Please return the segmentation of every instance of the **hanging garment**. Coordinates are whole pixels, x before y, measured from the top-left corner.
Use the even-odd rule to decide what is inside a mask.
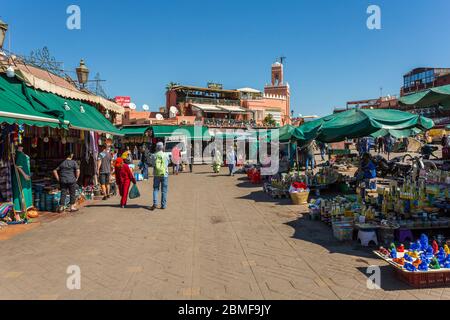
[[[84,157],[81,161],[80,166],[80,171],[81,171],[79,180],[84,187],[94,184],[94,183],[93,179],[96,174],[96,163],[92,154],[90,154],[87,161]]]
[[[12,180],[11,171],[11,162],[7,161],[0,160],[0,202],[12,202],[13,198]]]
[[[13,169],[12,175],[13,195],[14,208],[16,212],[23,212],[33,207],[32,194],[32,185],[31,180],[27,181],[18,171],[19,178],[16,174],[16,170]],[[30,176],[30,158],[22,152],[17,152],[16,161],[16,166],[22,169],[26,175]],[[22,208],[22,198],[24,202],[25,208]],[[20,186],[18,185],[20,181]]]

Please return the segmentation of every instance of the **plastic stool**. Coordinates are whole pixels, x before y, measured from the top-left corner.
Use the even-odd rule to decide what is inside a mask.
[[[375,231],[367,231],[359,230],[358,235],[358,239],[361,243],[361,245],[366,247],[370,245],[368,244],[372,241],[377,245],[378,245],[378,241],[377,236]]]
[[[409,242],[412,242],[414,238],[413,237],[412,231],[408,229],[400,229],[402,230],[398,230],[398,238],[399,242],[403,243],[407,240],[409,240]]]

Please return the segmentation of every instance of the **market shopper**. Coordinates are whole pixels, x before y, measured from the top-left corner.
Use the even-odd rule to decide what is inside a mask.
[[[288,154],[281,150],[279,158],[280,157],[278,173],[280,174],[284,173],[288,173],[290,170],[290,166]]]
[[[113,149],[111,153],[112,155],[112,160],[115,161],[118,157],[118,151],[115,149]]]
[[[194,161],[194,148],[189,148],[192,149],[188,152],[190,153],[189,159],[189,163],[190,173],[194,172],[193,171]]]
[[[153,206],[149,209],[153,211],[156,209],[158,204],[158,197],[161,189],[161,209],[166,209],[167,207],[168,180],[169,174],[168,166],[169,164],[169,157],[164,152],[164,145],[161,141],[156,144],[156,153],[152,157],[153,173],[154,177],[153,186]]]
[[[116,182],[118,186],[121,199],[120,204],[121,208],[125,208],[127,203],[128,195],[131,183],[136,184],[136,181],[130,168],[123,158],[118,158],[115,163],[115,172]]]
[[[322,161],[325,161],[325,156],[327,147],[326,143],[318,141],[317,143],[320,150],[320,153]]]
[[[106,146],[102,146],[102,151],[99,155],[97,164],[98,170],[97,174],[98,174],[103,196],[103,200],[107,200],[110,196],[110,180],[112,164],[112,157],[110,152],[110,148]]]
[[[177,146],[175,146],[172,150],[171,154],[172,156],[173,170],[173,174],[178,175],[180,170],[181,160],[181,151],[179,147]]]
[[[58,210],[59,214],[63,212],[65,208],[66,198],[68,193],[70,196],[70,212],[79,211],[76,207],[76,191],[78,187],[77,181],[78,181],[80,174],[80,170],[77,162],[73,160],[73,154],[71,151],[67,151],[65,156],[66,158],[53,172],[54,176],[60,185],[61,195],[60,202]]]
[[[133,159],[135,160],[139,160],[139,153],[137,145],[135,145],[133,151]]]
[[[402,140],[402,142],[405,148],[405,152],[408,152],[409,145],[409,141],[408,137],[404,137]]]
[[[218,148],[214,148],[211,153],[212,154],[213,170],[214,173],[219,173],[223,162],[223,158],[221,153]]]
[[[125,152],[123,152],[122,157],[122,158],[126,164],[132,164],[133,162],[133,160],[130,148],[131,147],[127,146]]]
[[[141,175],[142,173],[144,181],[147,181],[149,177],[149,172],[148,174],[149,168],[149,167],[151,164],[152,160],[152,156],[149,149],[144,145],[143,144],[142,149],[140,163]]]
[[[227,159],[227,165],[229,169],[229,176],[234,176],[235,169],[236,163],[236,153],[233,146],[232,148],[232,145],[227,153],[226,161]]]
[[[378,146],[378,153],[381,154],[379,153],[384,153],[384,141],[383,137],[379,136],[381,137],[378,137],[376,142]]]
[[[390,153],[391,143],[391,139],[389,135],[388,135],[384,137],[384,143],[383,141],[384,146],[384,150],[386,154],[389,154]]]
[[[361,156],[367,153],[369,148],[368,147],[368,139],[365,137],[364,137],[359,140],[360,146],[359,148],[360,152],[360,156]]]
[[[315,155],[313,142],[311,142],[305,147],[304,152],[304,154],[306,161],[305,167],[307,172],[309,167],[312,169],[310,170],[314,170],[315,166]]]

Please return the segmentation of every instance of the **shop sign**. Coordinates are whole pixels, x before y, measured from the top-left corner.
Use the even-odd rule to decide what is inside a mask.
[[[129,96],[118,96],[116,97],[115,98],[115,102],[119,105],[123,107],[128,107],[131,102],[131,97]]]

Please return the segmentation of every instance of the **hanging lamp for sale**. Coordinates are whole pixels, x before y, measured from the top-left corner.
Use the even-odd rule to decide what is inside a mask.
[[[64,108],[66,111],[70,111],[71,110],[70,107],[67,102],[64,102]]]

